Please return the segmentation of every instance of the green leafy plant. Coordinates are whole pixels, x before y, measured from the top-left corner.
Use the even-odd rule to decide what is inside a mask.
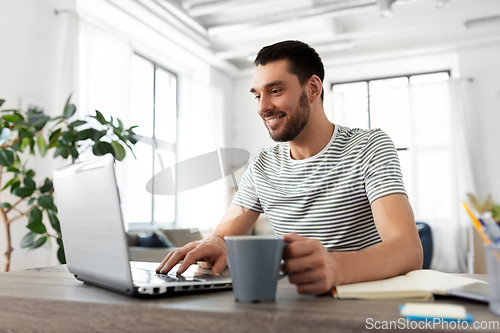
[[[134,154],[132,148],[137,142],[134,131],[135,126],[125,128],[121,120],[111,117],[108,121],[97,109],[92,122],[80,119],[72,120],[76,112],[76,106],[70,102],[71,95],[67,101],[61,116],[52,118],[37,110],[22,111],[14,109],[2,110],[0,121],[0,184],[7,179],[0,192],[10,191],[12,202],[0,200],[0,215],[5,227],[7,243],[5,254],[5,272],[10,269],[12,248],[10,227],[13,222],[25,216],[28,218],[28,232],[21,241],[21,248],[36,249],[49,242],[52,238],[56,240],[58,247],[57,255],[60,262],[65,264],[64,248],[59,221],[57,215],[57,208],[53,199],[53,184],[51,179],[47,178],[42,182],[37,184],[35,180],[35,171],[27,167],[26,161],[37,152],[40,156],[47,157],[48,150],[55,149],[53,158],[60,157],[64,159],[70,158],[73,164],[82,152],[91,148],[94,155],[99,156],[110,153],[119,161],[123,160],[126,155],[125,146]],[[46,224],[48,220],[54,232],[49,231]],[[0,108],[6,100],[0,99]]]

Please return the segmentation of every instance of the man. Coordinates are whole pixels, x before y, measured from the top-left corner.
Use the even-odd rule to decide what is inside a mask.
[[[403,186],[397,153],[391,139],[381,130],[351,129],[333,124],[327,119],[323,107],[323,90],[324,68],[319,55],[309,45],[296,41],[287,41],[264,47],[255,60],[256,69],[251,90],[258,104],[258,111],[273,140],[280,142],[274,147],[261,150],[245,173],[233,202],[211,237],[187,245],[168,254],[156,271],[166,274],[180,261],[184,260],[177,273],[182,273],[194,262],[203,258],[212,268],[212,274],[219,275],[227,265],[226,249],[223,237],[227,235],[243,235],[248,233],[261,213],[266,212],[276,233],[291,243],[285,250],[283,268],[300,294],[320,294],[328,292],[337,285],[392,277],[422,267],[422,251],[412,211]]]

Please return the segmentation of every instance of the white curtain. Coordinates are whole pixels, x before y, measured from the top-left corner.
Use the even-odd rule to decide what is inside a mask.
[[[450,80],[441,82],[414,85],[410,86],[411,128],[411,141],[410,150],[412,165],[412,174],[413,184],[412,191],[409,195],[415,214],[416,220],[428,223],[431,227],[433,235],[434,251],[431,268],[447,272],[467,272],[467,235],[470,224],[463,212],[460,201],[465,199],[466,192],[473,191],[473,181],[470,165],[468,141],[467,122],[468,111],[465,98],[466,83],[460,81]]]
[[[129,110],[130,72],[133,49],[129,43],[112,34],[107,32],[105,28],[90,23],[82,18],[80,22],[79,61],[80,75],[79,82],[79,111],[80,117],[96,114],[94,110],[99,110],[108,120],[110,115],[118,117],[128,123]]]
[[[129,122],[130,114],[130,74],[133,50],[129,42],[115,35],[107,29],[96,22],[80,17],[79,44],[79,100],[77,106],[79,119],[84,118],[95,126],[99,126],[98,122],[86,116],[95,114],[95,110],[99,110],[109,121],[110,116],[121,119],[126,127],[132,126]],[[117,163],[117,180],[122,196],[123,207],[147,208],[151,206],[139,207],[133,197],[129,196],[129,184],[126,180],[128,169],[124,163]],[[81,160],[89,159],[94,157],[90,148],[80,155]],[[127,159],[133,159],[127,148]]]

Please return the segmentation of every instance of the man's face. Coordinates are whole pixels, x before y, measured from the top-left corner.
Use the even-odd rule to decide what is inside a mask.
[[[310,107],[308,97],[303,86],[301,86],[297,76],[289,72],[287,68],[288,63],[285,59],[279,61],[271,62],[263,66],[258,66],[255,72],[254,78],[251,90],[258,102],[258,112],[268,130],[271,137],[274,141],[290,141],[294,140],[308,123],[310,112]]]

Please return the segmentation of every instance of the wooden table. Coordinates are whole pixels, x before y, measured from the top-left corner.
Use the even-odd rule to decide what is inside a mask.
[[[264,333],[273,332],[348,332],[374,331],[375,320],[381,325],[385,322],[401,320],[398,313],[398,307],[405,301],[382,301],[336,300],[329,296],[314,296],[297,294],[294,287],[285,278],[279,282],[276,302],[272,303],[252,304],[235,302],[232,291],[224,291],[149,299],[136,299],[84,284],[76,280],[67,270],[65,265],[9,272],[0,274],[0,332],[205,332],[233,332],[237,333],[252,332]],[[468,312],[472,314],[477,321],[500,322],[500,317],[489,312],[487,305],[453,298],[441,298],[434,301],[465,305]],[[495,328],[475,330],[481,332],[498,332]],[[415,330],[405,326],[394,331]],[[472,331],[474,330],[450,329],[444,331]]]

